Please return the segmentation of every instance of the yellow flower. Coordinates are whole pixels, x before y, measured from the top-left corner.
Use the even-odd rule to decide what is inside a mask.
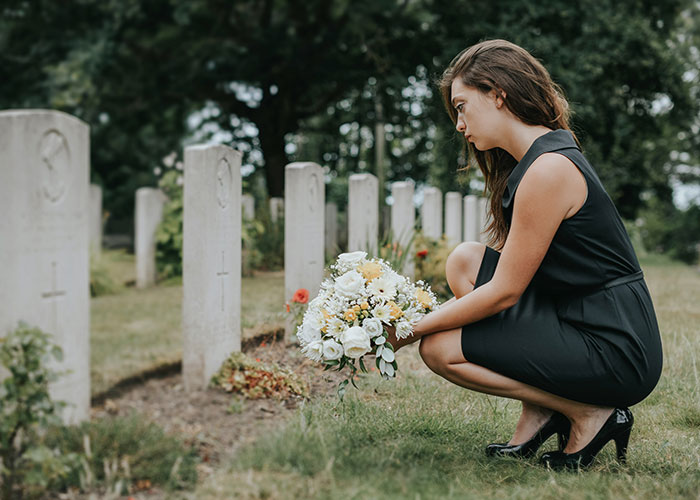
[[[360,305],[361,309],[366,310],[369,308],[369,304],[366,302],[364,302]]]
[[[363,276],[368,282],[379,276],[381,276],[382,272],[381,265],[376,262],[367,262],[356,269],[363,275]]]
[[[328,313],[325,309],[321,309],[321,311],[323,315],[325,320],[327,320],[331,317],[330,313]]]
[[[430,308],[432,301],[430,295],[425,290],[419,289],[416,294],[416,297],[419,303],[425,308]]]
[[[345,311],[344,316],[345,320],[348,321],[354,321],[356,318],[356,314],[354,310],[353,309],[349,309]]]
[[[390,318],[392,319],[396,319],[400,318],[403,314],[403,312],[399,306],[394,302],[392,301],[388,301],[387,304],[390,308],[391,309]]]

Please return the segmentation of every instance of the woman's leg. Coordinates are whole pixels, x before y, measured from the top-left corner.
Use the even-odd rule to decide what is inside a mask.
[[[559,397],[469,362],[462,356],[461,341],[461,328],[427,335],[421,338],[420,353],[427,365],[436,373],[456,384],[476,391],[520,400],[523,404],[523,411],[517,425],[515,434],[511,440],[511,444],[518,444],[528,440],[551,415],[552,410],[560,411],[572,421],[571,434],[565,451],[569,453],[577,451],[588,443],[597,432],[610,414],[613,409],[593,406]],[[474,286],[485,250],[485,246],[476,242],[461,243],[449,256],[446,266],[447,281],[456,298],[472,291]],[[389,340],[396,349],[409,343],[415,342],[419,338],[411,337],[398,341],[391,331]]]

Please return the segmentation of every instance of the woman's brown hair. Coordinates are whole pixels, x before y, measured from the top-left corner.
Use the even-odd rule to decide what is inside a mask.
[[[457,113],[451,102],[451,85],[456,78],[460,78],[463,84],[487,93],[492,90],[505,97],[504,103],[508,110],[525,124],[542,125],[549,128],[569,130],[569,106],[559,86],[553,82],[548,72],[541,63],[523,48],[505,40],[496,39],[482,42],[465,49],[452,60],[439,82],[445,106],[453,122],[457,123]],[[490,237],[489,244],[498,250],[502,249],[508,233],[508,227],[500,204],[509,176],[517,162],[507,151],[497,148],[481,152],[468,142],[469,156],[475,159],[486,180],[486,190],[491,192],[490,209],[491,221],[487,229]],[[465,170],[470,167],[468,161],[466,166],[458,170]]]

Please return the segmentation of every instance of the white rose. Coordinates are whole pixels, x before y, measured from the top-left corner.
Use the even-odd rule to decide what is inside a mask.
[[[367,291],[372,295],[384,299],[389,300],[393,299],[396,293],[396,287],[391,283],[389,279],[385,278],[383,275],[371,281],[367,287]]]
[[[367,318],[362,322],[362,327],[371,338],[377,337],[383,333],[383,327],[380,320],[375,318]]]
[[[325,360],[337,360],[343,356],[343,348],[341,344],[332,339],[328,339],[323,342],[323,356]]]
[[[338,256],[337,263],[342,266],[347,267],[353,267],[359,264],[367,255],[367,253],[362,251],[355,251],[357,252],[343,253]]]
[[[321,361],[323,356],[324,346],[323,341],[319,339],[308,344],[302,348],[302,353],[306,356],[314,361]]]
[[[341,337],[341,342],[345,351],[345,355],[351,358],[359,358],[371,350],[369,336],[362,327],[354,326],[345,331]]]
[[[340,295],[350,298],[356,297],[360,291],[361,291],[365,281],[361,274],[355,271],[348,271],[336,279],[336,292]]]
[[[300,343],[304,345],[311,343],[315,341],[321,340],[321,334],[320,330],[304,324],[298,328],[297,333],[297,337]]]

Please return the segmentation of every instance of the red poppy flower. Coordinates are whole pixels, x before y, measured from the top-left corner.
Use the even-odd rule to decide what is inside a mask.
[[[307,289],[299,288],[295,293],[292,299],[293,302],[301,303],[304,304],[308,302],[309,295],[309,291]]]
[[[428,255],[428,251],[427,249],[423,249],[425,250],[418,251],[416,255],[418,256],[416,257],[424,258]]]

